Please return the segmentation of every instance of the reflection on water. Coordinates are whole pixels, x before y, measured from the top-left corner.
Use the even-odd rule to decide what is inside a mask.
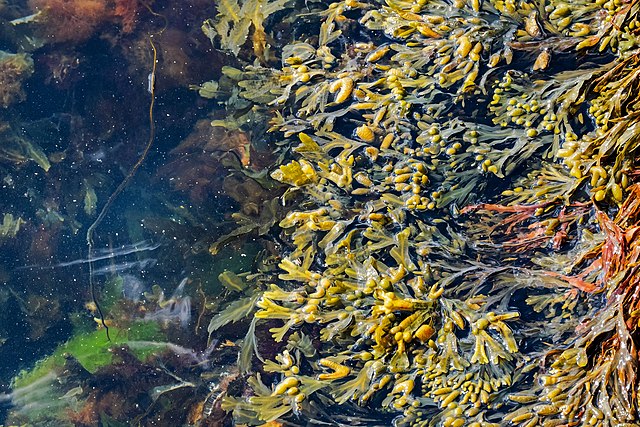
[[[125,299],[131,300],[134,302],[138,302],[147,288],[142,280],[138,277],[134,275],[130,274],[124,274],[119,276],[122,281],[122,294]]]
[[[37,414],[55,410],[70,405],[70,402],[60,398],[52,399],[52,394],[56,387],[56,383],[57,377],[54,372],[50,372],[33,383],[23,388],[16,388],[13,392],[6,394],[0,395],[0,402],[4,404],[11,404],[16,408],[19,415],[27,416],[31,414]]]
[[[159,309],[151,313],[146,313],[144,319],[150,321],[157,321],[167,323],[174,321],[178,321],[182,327],[187,327],[191,319],[191,298],[184,295],[185,291],[185,286],[189,280],[188,278],[184,278],[177,287],[172,295],[169,299],[165,299],[164,294],[160,294],[158,301]]]
[[[126,255],[139,253],[145,251],[152,251],[160,247],[160,244],[153,244],[145,241],[128,245],[113,249],[114,248],[105,248],[94,251],[95,255],[90,258],[92,259],[82,259],[59,263],[47,268],[66,267],[73,266],[82,264],[86,264],[90,262],[97,263],[103,260],[108,260],[113,263],[115,259]],[[23,269],[25,268],[40,267],[41,266],[25,266],[19,268]],[[115,267],[114,274],[119,270]]]

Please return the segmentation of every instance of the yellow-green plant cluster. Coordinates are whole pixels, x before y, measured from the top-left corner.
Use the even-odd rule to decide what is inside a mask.
[[[380,415],[393,414],[397,425],[460,426],[527,425],[614,425],[637,422],[636,393],[625,395],[636,376],[631,335],[635,332],[636,300],[626,279],[636,273],[631,238],[636,231],[635,187],[636,165],[638,48],[635,41],[640,2],[600,1],[370,1],[344,0],[309,14],[318,19],[282,48],[279,65],[247,65],[243,71],[228,67],[222,70],[235,87],[234,95],[271,110],[271,130],[289,155],[270,175],[288,187],[280,201],[288,211],[278,224],[287,246],[275,273],[245,299],[242,314],[253,314],[247,341],[263,363],[251,379],[252,397],[225,397],[224,404],[240,422],[258,424],[290,416],[321,417],[319,407],[375,408]],[[264,358],[257,349],[253,330],[268,328],[274,356]],[[622,209],[619,217],[611,221],[604,209]],[[619,382],[610,376],[624,373]]]

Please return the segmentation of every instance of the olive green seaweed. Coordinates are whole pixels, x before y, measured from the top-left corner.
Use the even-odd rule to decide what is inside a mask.
[[[261,358],[250,379],[251,396],[225,396],[223,404],[237,422],[258,425],[271,421],[314,420],[321,406],[338,413],[354,408],[375,408],[376,416],[392,416],[396,425],[460,427],[473,426],[631,425],[638,422],[636,342],[640,304],[634,291],[640,190],[637,184],[639,46],[637,38],[640,2],[600,1],[454,0],[341,0],[297,17],[306,24],[277,54],[281,62],[251,61],[243,68],[222,71],[236,85],[226,105],[233,106],[238,96],[262,112],[271,110],[270,131],[277,150],[286,154],[269,175],[287,187],[268,223],[284,242],[277,272],[266,271],[241,291],[249,295],[213,318],[213,329],[246,316],[252,322],[244,341],[252,349],[269,334],[273,355]],[[308,337],[314,351],[297,350],[301,337]],[[224,4],[218,11],[229,18],[239,14]],[[247,368],[251,352],[244,346],[242,360]],[[239,60],[247,57],[236,43]],[[247,225],[238,217],[239,231]]]

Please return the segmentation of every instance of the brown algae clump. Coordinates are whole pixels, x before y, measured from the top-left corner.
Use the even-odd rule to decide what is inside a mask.
[[[222,70],[234,91],[226,101],[230,108],[240,100],[269,113],[270,130],[283,148],[282,160],[270,175],[288,188],[279,201],[286,207],[278,223],[285,246],[276,271],[264,272],[251,294],[216,317],[215,328],[246,315],[251,321],[240,358],[247,363],[253,352],[261,362],[250,379],[253,396],[225,396],[224,408],[233,412],[237,422],[256,424],[296,416],[313,420],[348,409],[375,408],[381,421],[392,415],[397,425],[454,426],[597,424],[637,423],[635,345],[638,309],[632,286],[636,262],[634,237],[637,225],[636,106],[638,2],[549,2],[545,5],[524,1],[343,1],[303,16],[311,22],[276,53],[280,61]],[[268,351],[258,351],[257,339],[269,342]],[[234,18],[225,6],[218,22]]]
[[[16,102],[24,101],[25,95],[22,86],[23,82],[33,74],[33,61],[29,55],[24,53],[13,54],[8,52],[0,51],[0,106],[5,108]]]

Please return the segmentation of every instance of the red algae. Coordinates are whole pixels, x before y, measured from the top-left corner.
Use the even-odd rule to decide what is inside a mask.
[[[108,21],[111,17],[111,12],[104,1],[98,0],[29,0],[29,6],[35,12],[42,12],[44,16],[39,31],[51,43],[74,42],[83,42],[92,36],[98,27]]]

